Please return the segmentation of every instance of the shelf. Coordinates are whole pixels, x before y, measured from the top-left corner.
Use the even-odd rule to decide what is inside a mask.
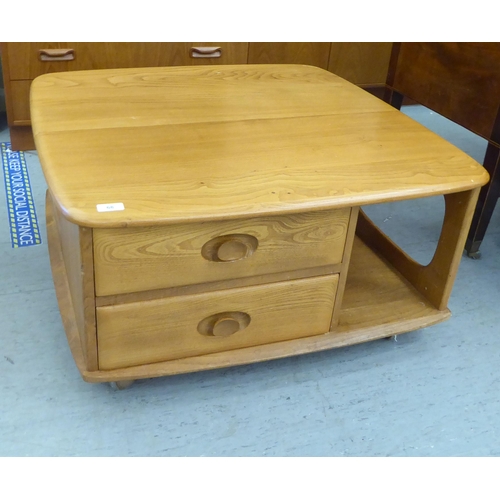
[[[434,307],[405,279],[378,255],[357,237],[355,239],[340,318],[340,323],[336,334],[353,334],[356,338],[366,333],[367,339],[387,336],[387,328],[391,331],[390,335],[425,327],[448,318],[450,314],[449,310],[439,311]],[[381,335],[377,335],[377,330],[381,330]]]

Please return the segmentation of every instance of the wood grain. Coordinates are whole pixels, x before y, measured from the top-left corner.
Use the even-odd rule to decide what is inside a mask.
[[[72,352],[80,371],[84,370],[93,371],[98,368],[97,356],[95,308],[95,301],[93,277],[92,252],[91,232],[87,229],[76,226],[65,220],[58,211],[48,190],[46,196],[46,211],[48,242],[52,271],[59,307]]]
[[[248,52],[248,64],[300,64],[316,66],[327,70],[331,44],[323,42],[322,43],[306,42],[276,42],[272,43],[264,42],[250,42]]]
[[[445,214],[441,233],[434,256],[429,264],[424,266],[415,261],[389,239],[362,213],[359,218],[357,232],[362,239],[385,257],[390,264],[412,283],[415,288],[435,307],[439,310],[446,309],[463,251],[467,235],[479,192],[479,188],[474,190],[451,194],[445,196]]]
[[[200,220],[228,219],[288,212],[298,212],[359,205],[471,189],[486,182],[487,175],[481,166],[460,150],[373,96],[319,68],[290,65],[248,65],[214,68],[154,68],[145,72],[134,70],[65,73],[61,75],[43,75],[33,83],[32,110],[36,143],[46,179],[57,201],[72,222],[91,227],[141,226]],[[96,211],[96,204],[123,202],[126,210],[100,213]]]
[[[226,290],[269,283],[274,283],[305,278],[316,277],[334,274],[338,274],[346,268],[343,264],[323,266],[269,274],[204,283],[199,283],[192,285],[143,291],[142,292],[124,293],[114,295],[96,296],[96,306],[105,306],[153,300],[176,296],[190,295],[204,293],[219,290]],[[337,292],[337,299],[339,296],[339,292]]]
[[[391,42],[336,42],[332,44],[328,66],[328,70],[349,81],[356,84],[365,85],[384,84],[386,80],[389,66],[392,44]]]
[[[12,126],[29,126],[31,123],[30,119],[29,96],[31,81],[15,81],[10,83],[10,92],[12,103],[12,107],[10,115]]]
[[[349,208],[340,210],[271,217],[252,218],[247,220],[227,221],[139,228],[115,229],[94,229],[94,247],[96,292],[98,296],[141,291],[276,273],[329,265],[340,263],[343,255],[350,212]],[[258,246],[248,257],[229,262],[215,262],[203,257],[204,246],[214,238],[233,233],[253,236],[258,242]]]
[[[97,314],[100,369],[106,370],[181,358],[214,352],[230,351],[237,348],[324,333],[329,331],[338,276],[327,276],[197,295],[171,298],[125,305],[97,308]],[[250,316],[251,320],[247,327],[233,335],[221,338],[199,334],[198,324],[207,317],[227,311],[241,312]]]
[[[341,269],[339,272],[339,279],[332,318],[331,327],[331,331],[335,331],[338,325],[343,303],[343,298],[349,271],[350,264],[356,231],[359,212],[359,207],[353,207],[351,210],[350,220],[346,237],[346,241],[342,258]]]
[[[91,372],[72,345],[85,380],[125,380],[240,364],[361,342],[426,326],[448,318],[447,304],[479,186],[488,181],[487,172],[467,155],[396,110],[336,76],[313,66],[285,65],[239,65],[214,68],[163,68],[74,72],[42,76],[33,83],[32,114],[41,163],[58,212],[63,259],[66,263],[63,280],[72,299],[85,311],[96,307],[94,291],[99,295],[96,313],[98,370]],[[361,216],[356,229],[373,250],[353,236],[359,205],[440,194],[446,195],[446,217],[436,255],[427,269],[415,269],[405,255]],[[75,326],[83,321],[73,309],[66,320],[69,343],[74,343]],[[97,211],[100,204],[124,204],[125,210]],[[95,281],[84,276],[95,267]],[[90,349],[87,337],[82,349]]]
[[[167,66],[207,64],[241,64],[247,62],[248,42],[152,42],[148,43],[122,42],[11,42],[5,45],[9,55],[10,76],[14,80],[29,80],[46,73],[96,69]],[[41,61],[39,57],[39,49],[60,49],[62,48],[74,48],[75,59],[71,61]],[[222,50],[222,57],[215,59],[194,59],[190,57],[190,47],[199,46],[219,46]]]
[[[17,151],[35,150],[36,148],[33,135],[31,126],[14,126],[14,125],[10,127],[10,141],[12,150]]]

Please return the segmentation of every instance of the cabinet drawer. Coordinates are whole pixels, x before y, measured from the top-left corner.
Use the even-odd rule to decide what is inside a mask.
[[[341,263],[350,215],[350,208],[331,211],[253,218],[249,219],[139,228],[94,229],[94,251],[96,294],[100,296],[143,291],[263,275]]]
[[[329,331],[338,280],[338,275],[325,276],[222,291],[97,308],[97,326],[99,353],[99,368],[105,370],[158,362],[270,343],[279,341],[325,333]]]
[[[7,43],[9,59],[9,72],[11,80],[28,80],[45,73],[97,69],[170,66],[175,65],[208,64],[247,64],[248,43],[244,42],[235,43],[227,42],[154,42],[149,43],[123,42],[104,43],[98,42],[40,42],[26,43]]]

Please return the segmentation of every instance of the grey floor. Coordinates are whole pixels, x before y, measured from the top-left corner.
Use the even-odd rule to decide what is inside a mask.
[[[4,190],[0,188],[0,320],[0,456],[245,456],[500,456],[500,372],[500,212],[495,213],[482,247],[482,260],[463,258],[450,303],[453,318],[439,325],[399,336],[397,342],[386,340],[259,364],[165,378],[139,381],[126,391],[113,391],[110,386],[83,383],[73,362],[61,324],[51,278],[45,237],[42,246],[11,249]],[[422,262],[429,260],[436,243],[443,214],[442,198],[373,207],[369,212],[401,246]],[[482,162],[487,143],[419,105],[402,109]],[[44,181],[36,152],[26,153],[39,220],[44,235]],[[10,140],[3,115],[0,127],[0,143]]]

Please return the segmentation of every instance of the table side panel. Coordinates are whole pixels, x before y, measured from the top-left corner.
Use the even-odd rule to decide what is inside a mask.
[[[350,214],[349,208],[339,210],[256,218],[241,220],[140,228],[94,229],[95,282],[97,296],[127,293],[180,286],[298,270],[340,263],[343,255]],[[202,255],[209,241],[231,241],[232,235],[253,237],[257,245],[246,257],[232,261],[217,261],[215,255]]]
[[[47,193],[47,205],[50,205],[50,216],[57,228],[53,235],[57,235],[58,241],[49,240],[49,245],[60,245],[65,272],[71,298],[71,303],[86,365],[88,370],[97,370],[97,357],[95,311],[94,277],[92,251],[92,235],[91,230],[79,227],[66,220],[52,200],[49,193]]]

